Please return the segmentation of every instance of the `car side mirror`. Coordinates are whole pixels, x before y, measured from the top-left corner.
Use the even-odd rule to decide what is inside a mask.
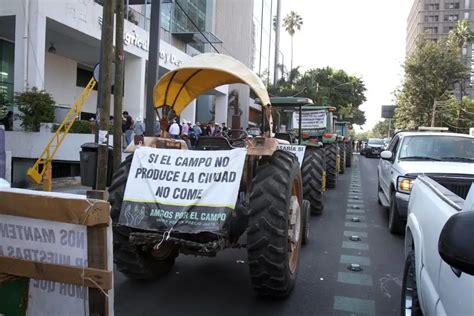
[[[462,211],[451,216],[444,226],[439,237],[438,250],[441,257],[445,262],[453,268],[470,275],[474,275],[474,235],[472,230],[474,226],[474,211]]]
[[[392,152],[390,151],[382,151],[380,155],[380,156],[382,159],[391,161],[393,156]]]

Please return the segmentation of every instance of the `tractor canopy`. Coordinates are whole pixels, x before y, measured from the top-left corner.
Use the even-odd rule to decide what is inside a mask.
[[[154,88],[154,104],[156,108],[168,106],[179,116],[189,103],[199,96],[216,87],[228,84],[242,83],[247,85],[252,89],[259,99],[259,102],[264,106],[270,105],[270,99],[264,84],[260,78],[246,66],[237,60],[227,55],[212,53],[204,53],[191,58],[176,69],[169,72],[162,77],[156,84]]]

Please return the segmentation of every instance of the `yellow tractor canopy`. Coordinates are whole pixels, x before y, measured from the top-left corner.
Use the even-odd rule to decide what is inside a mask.
[[[260,103],[265,106],[270,105],[270,100],[265,86],[260,78],[246,66],[242,63],[229,56],[220,54],[210,53],[206,53],[192,57],[180,67],[164,75],[157,83],[154,88],[154,104],[156,108],[166,106],[170,106],[175,112],[179,116],[189,103],[199,96],[212,89],[222,85],[239,83],[246,84],[251,88],[260,100]]]

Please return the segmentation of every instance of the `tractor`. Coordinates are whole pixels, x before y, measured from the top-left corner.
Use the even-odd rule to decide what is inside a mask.
[[[113,176],[111,185],[108,189],[114,238],[114,261],[118,270],[131,279],[153,279],[171,270],[178,254],[183,254],[212,257],[224,249],[246,247],[251,283],[257,295],[274,298],[285,298],[291,293],[297,276],[301,246],[308,238],[309,202],[303,200],[303,179],[297,157],[293,154],[278,149],[279,144],[289,144],[274,137],[271,101],[261,79],[243,64],[229,56],[211,53],[205,53],[193,57],[176,69],[165,74],[156,84],[154,90],[154,104],[158,113],[164,117],[172,111],[179,116],[190,102],[199,96],[214,88],[222,85],[239,83],[248,85],[261,102],[266,124],[264,128],[266,132],[262,136],[250,137],[239,135],[235,138],[217,136],[200,137],[195,150],[190,151],[184,141],[157,137],[145,137],[138,145],[130,144],[125,151],[130,153]],[[166,204],[159,201],[146,202],[139,208],[133,208],[133,200],[124,198],[128,190],[146,191],[148,186],[146,179],[129,188],[127,183],[137,183],[136,176],[131,169],[139,154],[146,150],[164,151],[183,156],[209,153],[215,155],[238,150],[245,150],[241,179],[237,184],[238,192],[234,192],[237,202],[233,205],[223,207],[223,217],[204,216],[207,223],[216,228],[212,230],[193,222],[193,213],[201,219],[208,206],[181,206],[177,203]],[[219,192],[220,186],[214,182],[210,189],[226,195],[230,192]],[[133,217],[131,221],[123,221],[127,214]],[[154,228],[146,224],[152,217]],[[173,217],[178,209],[181,215]]]
[[[353,145],[351,137],[349,132],[352,128],[352,123],[347,121],[335,121],[335,130],[339,137],[339,143],[341,155],[341,162],[340,169],[343,173],[343,169],[351,167],[352,161]]]
[[[291,151],[305,151],[302,158],[301,169],[303,184],[303,198],[309,201],[312,214],[320,215],[324,208],[323,198],[326,185],[326,176],[325,153],[322,142],[318,138],[318,130],[326,128],[326,114],[325,109],[314,105],[311,99],[300,97],[271,97],[272,111],[275,130],[275,137],[281,139],[285,140],[296,146],[285,146],[280,145],[280,148],[285,148]]]

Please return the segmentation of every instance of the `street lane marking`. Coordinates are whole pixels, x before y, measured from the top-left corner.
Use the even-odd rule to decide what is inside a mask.
[[[361,205],[359,204],[364,204],[364,201],[363,200],[359,200],[355,199],[356,200],[352,199],[349,199],[348,202],[348,204],[357,204]]]
[[[369,250],[369,246],[367,243],[348,241],[343,241],[342,244],[342,248],[350,249],[363,250]]]
[[[345,227],[349,227],[362,228],[367,228],[367,224],[363,223],[349,222],[345,222]]]
[[[365,266],[370,266],[371,262],[370,258],[368,257],[361,256],[341,255],[340,258],[340,263],[347,264],[355,263],[358,264]]]
[[[333,308],[335,310],[368,315],[373,316],[371,315],[376,315],[375,302],[372,300],[361,299],[341,296],[335,296]]]
[[[348,214],[350,215],[346,215],[346,219],[349,219],[350,220],[355,217],[359,218],[361,220],[365,220],[365,218],[366,220],[365,215],[352,215]]]
[[[349,237],[354,235],[358,235],[356,236],[367,238],[368,234],[365,232],[348,231],[344,231],[344,235],[345,237]]]
[[[372,278],[370,275],[358,273],[350,272],[338,272],[338,274],[337,281],[341,283],[351,284],[356,285],[371,286],[373,285]]]

